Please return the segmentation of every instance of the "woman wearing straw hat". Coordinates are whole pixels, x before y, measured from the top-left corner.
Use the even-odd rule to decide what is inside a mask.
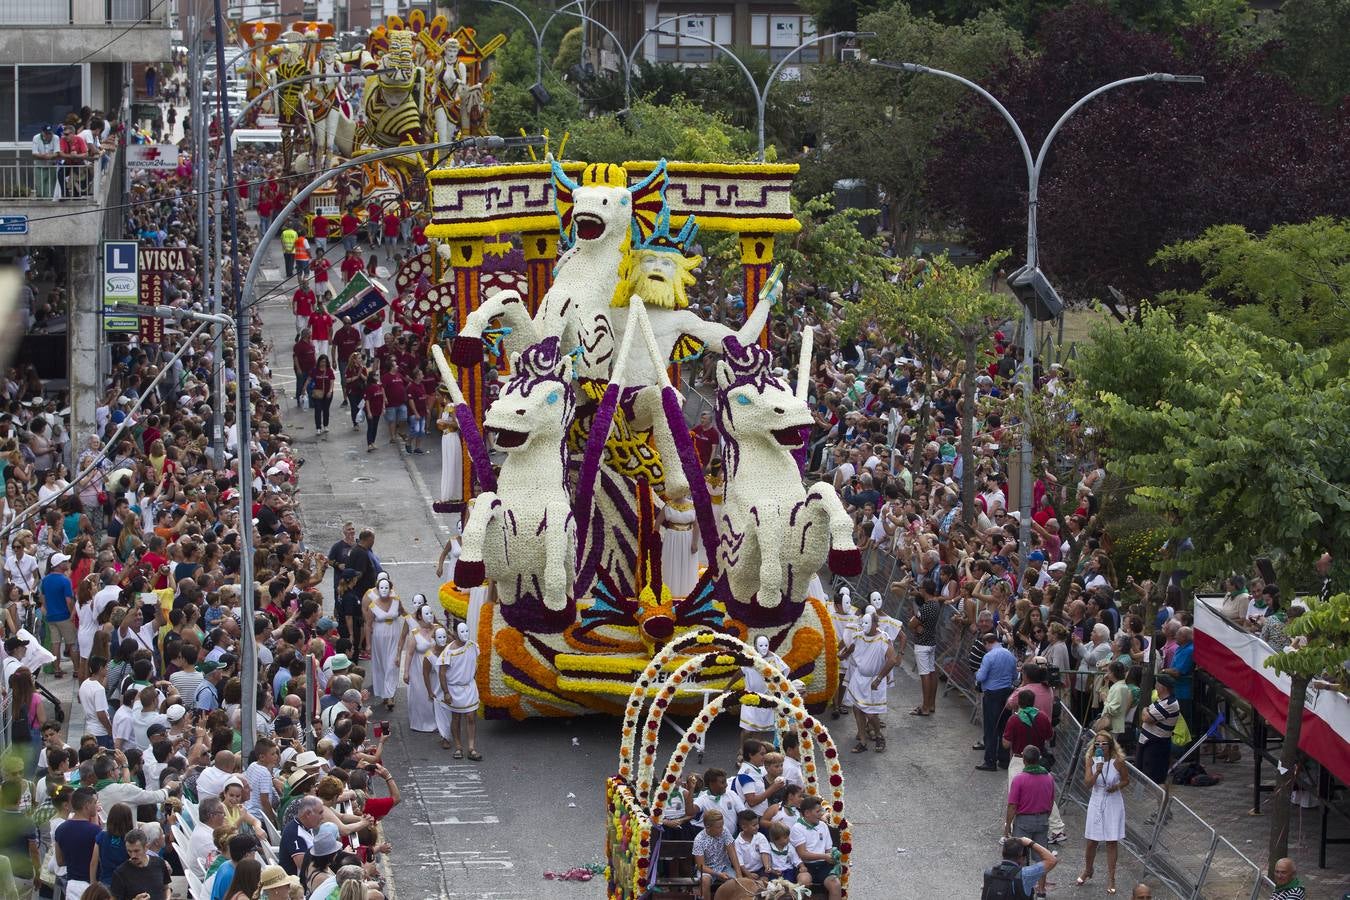
[[[267,865],[262,871],[259,886],[263,900],[292,900],[300,895],[300,883],[298,877],[292,875],[288,875],[280,865]]]

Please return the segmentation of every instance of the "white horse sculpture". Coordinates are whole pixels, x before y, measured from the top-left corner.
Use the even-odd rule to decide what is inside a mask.
[[[797,617],[811,579],[827,561],[833,572],[846,576],[859,574],[862,556],[853,541],[853,522],[832,486],[824,482],[803,486],[801,456],[812,419],[806,400],[805,372],[809,369],[811,340],[804,338],[797,393],[773,374],[771,354],[754,345],[744,345],[734,336],[723,342],[723,359],[717,363],[716,423],[722,435],[726,472],[725,498],[718,521],[719,560],[731,594],[727,609],[738,619],[758,628],[781,624]]]
[[[483,357],[482,335],[495,318],[511,329],[505,337],[505,352],[514,353],[554,335],[560,339],[564,353],[578,349],[577,376],[606,382],[617,343],[611,306],[630,239],[630,228],[649,220],[653,227],[663,202],[661,192],[665,178],[664,160],[651,175],[630,190],[624,168],[606,163],[586,166],[580,184],[572,182],[554,162],[555,203],[559,212],[563,234],[574,243],[558,266],[556,280],[546,293],[532,319],[518,292],[503,290],[486,299],[467,318],[452,347],[452,359],[459,365],[476,364]]]
[[[491,571],[506,620],[528,630],[544,630],[576,619],[572,591],[575,569],[576,528],[566,484],[566,430],[573,408],[570,357],[560,352],[559,339],[552,337],[511,358],[513,376],[484,416],[484,427],[495,433],[496,446],[506,454],[494,491],[490,487],[476,498],[462,537],[462,549],[453,577],[462,589],[479,585]],[[487,461],[476,427],[465,437],[475,458],[475,473],[482,484],[491,485],[491,468],[481,472]],[[433,352],[458,411],[464,399],[437,346]],[[473,419],[459,414],[461,426]]]

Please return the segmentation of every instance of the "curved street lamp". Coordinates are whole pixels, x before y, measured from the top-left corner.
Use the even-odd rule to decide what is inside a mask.
[[[661,30],[665,26],[683,19],[704,14],[698,13],[681,14],[659,22],[643,31],[631,49],[624,52],[622,43],[611,29],[592,17],[568,9],[566,14],[576,16],[597,26],[610,37],[624,62],[623,70],[624,82],[624,109],[631,107],[631,80],[632,68],[638,51],[643,48],[648,35],[659,33],[670,34]]]
[[[768,94],[786,63],[803,50],[824,41],[837,38],[874,37],[876,32],[841,31],[817,36],[800,44],[785,55],[771,70],[766,83],[761,90],[753,75],[737,55],[724,45],[699,35],[673,33],[659,29],[657,33],[682,39],[691,39],[720,50],[732,60],[747,78],[756,102],[758,151],[757,160],[762,163],[765,158],[765,114]]]
[[[992,105],[1010,126],[1021,150],[1027,174],[1028,205],[1025,272],[1029,278],[1039,275],[1037,220],[1039,180],[1052,142],[1068,119],[1091,100],[1111,90],[1134,83],[1149,82],[1172,84],[1205,84],[1203,76],[1152,73],[1120,79],[1094,89],[1072,104],[1059,118],[1047,134],[1034,158],[1024,133],[1015,119],[1002,103],[985,89],[969,79],[948,71],[908,62],[897,63],[870,59],[871,65],[906,73],[938,75],[957,82],[974,91]],[[1024,303],[1023,329],[1022,389],[1024,405],[1024,419],[1021,438],[1020,528],[1019,543],[1023,553],[1023,567],[1030,540],[1032,489],[1032,450],[1029,428],[1033,387],[1034,358],[1032,336],[1035,321],[1031,303]]]

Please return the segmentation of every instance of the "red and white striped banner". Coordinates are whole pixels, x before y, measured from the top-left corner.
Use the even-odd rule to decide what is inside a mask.
[[[1249,703],[1276,730],[1283,733],[1286,727],[1291,679],[1263,665],[1273,653],[1272,648],[1257,636],[1238,627],[1224,618],[1218,610],[1219,598],[1208,600],[1197,597],[1195,605],[1195,660],[1197,667],[1205,670]],[[1343,783],[1350,783],[1350,698],[1334,690],[1310,688],[1304,712],[1299,744],[1300,749],[1323,765]]]

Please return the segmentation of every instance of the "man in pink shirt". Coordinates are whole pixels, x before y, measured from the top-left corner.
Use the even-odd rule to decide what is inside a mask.
[[[1027,745],[1021,755],[1026,767],[1012,780],[1009,790],[1006,811],[1004,835],[1006,840],[1018,840],[1025,837],[1045,847],[1048,843],[1050,810],[1054,804],[1055,792],[1054,778],[1041,764],[1041,751],[1034,745]],[[1043,878],[1037,885],[1037,895],[1044,893],[1046,886]]]

